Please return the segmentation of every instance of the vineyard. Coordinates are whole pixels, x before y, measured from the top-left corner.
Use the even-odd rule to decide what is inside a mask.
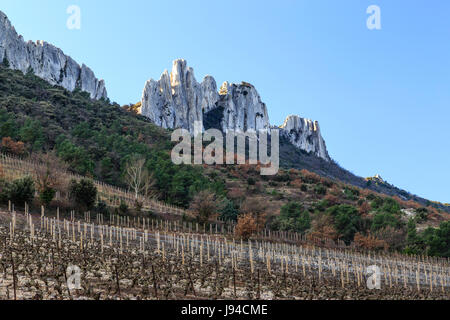
[[[208,228],[184,222],[153,220],[142,218],[133,220],[113,215],[109,217],[85,215],[84,220],[76,220],[73,214],[69,219],[31,215],[27,209],[23,214],[16,212],[2,212],[1,217],[0,238],[0,298],[5,299],[243,299],[450,299],[450,271],[448,259],[371,252],[363,253],[348,249],[318,247],[296,238],[288,242],[273,239],[262,239],[263,234],[248,241],[236,239],[224,228],[212,225]],[[378,266],[381,283],[380,289],[369,290],[367,285],[368,275],[366,269],[370,266]],[[70,288],[67,284],[71,275],[67,270],[80,270],[79,288]]]
[[[98,199],[104,202],[111,207],[119,207],[122,202],[127,204],[130,207],[134,207],[136,200],[140,201],[143,205],[143,210],[167,214],[179,215],[188,214],[185,210],[154,200],[144,198],[140,196],[137,200],[134,195],[126,190],[97,181],[93,180],[98,192]],[[17,157],[7,155],[0,153],[0,167],[2,170],[4,176],[9,180],[13,180],[21,178],[25,176],[34,176],[34,170],[32,169],[41,164],[28,160],[23,160]],[[74,180],[79,180],[85,177],[67,172],[62,172],[60,173],[67,181]],[[59,193],[57,197],[61,196]]]

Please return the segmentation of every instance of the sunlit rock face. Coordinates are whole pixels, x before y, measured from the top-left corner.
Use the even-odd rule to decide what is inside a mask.
[[[239,131],[243,132],[263,130],[271,128],[267,108],[254,86],[245,82],[238,84],[224,82],[218,92],[216,82],[212,76],[206,76],[202,82],[198,83],[195,78],[193,69],[187,66],[185,59],[174,60],[171,74],[166,70],[158,81],[152,79],[147,82],[143,91],[141,114],[147,117],[158,126],[169,129],[184,128],[194,134],[194,122],[198,121],[204,124],[204,128],[215,128],[220,129],[224,132],[231,131]],[[290,142],[300,149],[314,154],[322,159],[330,161],[318,123],[295,116],[290,116],[279,129],[282,134],[287,137]]]
[[[205,77],[202,83],[198,83],[195,78],[193,69],[189,67],[184,59],[174,61],[171,73],[164,72],[159,81],[151,80],[147,81],[143,92],[141,113],[158,125],[168,129],[183,128],[193,132],[193,125],[195,121],[203,122],[203,115],[220,107],[223,108],[222,124],[220,129],[227,130],[238,130],[243,131],[265,129],[269,128],[269,122],[267,110],[255,88],[249,84],[242,84],[238,85],[224,82],[219,94],[215,79],[209,75]]]
[[[220,89],[220,99],[218,103],[218,107],[223,107],[224,113],[222,123],[222,130],[225,131],[230,130],[246,132],[247,131],[256,131],[270,128],[269,119],[266,105],[261,100],[260,96],[254,86],[247,83],[243,83],[239,85],[225,82]]]
[[[327,161],[331,161],[327,151],[325,142],[321,134],[319,123],[317,121],[313,122],[312,120],[302,118],[295,115],[291,115],[285,120],[284,124],[280,127],[281,133],[287,137],[291,143],[300,149],[313,154]]]
[[[92,71],[85,65],[81,66],[70,57],[64,54],[62,50],[44,41],[31,42],[31,41],[25,42],[22,36],[18,35],[15,29],[5,14],[0,11],[0,62],[7,61],[11,69],[22,71],[24,73],[30,72],[54,85],[58,85],[70,91],[72,91],[78,88],[89,93],[92,99],[96,99],[107,98],[107,93],[104,81],[97,79]]]
[[[158,81],[152,79],[147,82],[143,92],[141,114],[152,120],[155,124],[168,129],[183,128],[188,130],[193,134],[195,121],[203,122],[203,113],[213,109],[218,99],[217,86],[214,78],[207,76],[202,83],[198,83],[195,78],[193,69],[188,67],[185,60],[180,59],[173,62],[172,70],[170,75],[166,69]]]

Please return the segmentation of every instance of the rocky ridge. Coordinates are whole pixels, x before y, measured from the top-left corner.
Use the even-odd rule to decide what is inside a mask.
[[[84,64],[81,66],[69,56],[65,55],[62,50],[44,41],[31,42],[31,41],[25,42],[22,36],[18,34],[8,18],[4,13],[0,11],[0,61],[7,65],[12,69],[19,70],[25,73],[30,72],[54,85],[58,85],[70,91],[78,89],[89,93],[92,99],[108,98],[104,80],[100,80],[96,78],[94,72]]]
[[[267,109],[255,87],[249,83],[243,82],[239,84],[224,82],[218,91],[215,79],[211,76],[206,76],[200,84],[196,81],[193,69],[187,66],[186,60],[180,59],[174,61],[171,73],[166,70],[158,81],[152,79],[147,82],[143,91],[141,114],[147,117],[157,125],[167,129],[184,128],[194,133],[194,121],[199,121],[204,124],[214,113],[215,124],[212,126],[226,132],[230,130],[243,132],[263,130],[271,128]],[[296,116],[289,116],[283,125],[276,128],[295,146],[300,149],[313,154],[327,161],[331,160],[326,149],[326,144],[321,135],[319,123]]]

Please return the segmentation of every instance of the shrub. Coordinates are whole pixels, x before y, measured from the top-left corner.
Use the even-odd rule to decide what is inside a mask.
[[[420,208],[416,210],[416,214],[415,219],[417,223],[421,223],[426,221],[428,218],[428,214],[429,216],[428,210],[425,208]]]
[[[328,194],[330,195],[328,195],[323,199],[326,200],[329,206],[334,206],[339,204],[340,203],[339,198],[334,195]]]
[[[9,197],[9,185],[7,181],[1,178],[0,179],[0,203],[4,203],[2,204],[8,203]]]
[[[120,205],[118,209],[119,214],[124,216],[128,215],[129,211],[129,208],[127,204],[125,203],[127,202],[121,201]]]
[[[313,184],[318,183],[321,181],[321,177],[317,174],[310,172],[309,171],[304,169],[305,170],[301,170],[301,172],[302,180],[306,183]]]
[[[381,209],[383,212],[387,212],[392,214],[396,214],[400,212],[401,209],[399,203],[393,199],[391,198],[386,198],[383,202]]]
[[[238,213],[238,211],[235,206],[233,202],[228,199],[225,198],[222,202],[220,212],[219,210],[220,216],[220,218],[225,221],[237,221]]]
[[[55,189],[51,188],[46,188],[39,193],[39,197],[40,201],[43,206],[48,207],[53,199],[54,199],[56,193]]]
[[[280,230],[287,231],[293,231],[303,233],[311,228],[311,218],[309,212],[305,211],[303,207],[300,203],[294,202],[290,202],[282,207],[280,215],[277,220],[277,225]]]
[[[424,231],[422,236],[422,240],[425,244],[427,255],[433,256],[450,257],[450,221],[442,222],[438,229],[431,228],[431,227]]]
[[[25,177],[25,178],[17,180],[10,184],[8,190],[8,197],[14,204],[18,205],[22,205],[26,203],[31,203],[34,198],[35,191],[34,182],[31,177]]]
[[[355,207],[348,205],[338,205],[330,208],[326,211],[328,215],[332,216],[334,219],[334,224],[335,228],[341,236],[342,240],[349,244],[353,241],[355,234],[359,231],[361,231],[362,220],[357,209]]]
[[[85,210],[89,210],[93,208],[95,204],[97,195],[97,189],[92,181],[87,179],[81,179],[79,182],[72,180],[69,187],[69,193],[71,200],[75,202],[75,205],[81,209]]]
[[[235,228],[235,235],[245,240],[248,240],[252,235],[256,233],[258,229],[256,220],[253,216],[252,214],[247,214],[239,216],[238,221],[238,222]]]
[[[346,187],[344,190],[344,194],[346,199],[350,200],[355,201],[359,198],[360,194],[359,190],[352,188]]]
[[[105,216],[109,214],[109,210],[107,204],[103,201],[99,201],[97,204],[96,208],[95,206],[95,211],[96,213],[105,215]]]
[[[371,230],[375,232],[379,230],[388,226],[390,226],[394,228],[399,228],[402,224],[399,218],[395,215],[391,213],[379,213],[374,216],[372,223]]]
[[[198,223],[207,223],[211,217],[217,213],[218,207],[216,202],[216,198],[215,194],[214,194],[209,191],[202,191],[196,195],[191,203],[190,208],[193,212],[197,219]]]
[[[315,193],[319,195],[326,195],[327,192],[327,188],[323,185],[321,184],[317,184],[314,189]]]
[[[354,238],[354,242],[356,246],[364,249],[371,250],[378,250],[382,249],[386,250],[390,247],[389,246],[384,240],[379,239],[376,237],[372,235],[365,236],[361,235],[363,234],[357,233]]]
[[[256,221],[257,229],[258,231],[265,227],[267,205],[263,199],[250,198],[247,198],[243,203],[241,206],[241,213],[248,214],[252,214]]]
[[[13,154],[19,156],[24,155],[25,151],[25,147],[24,143],[20,141],[16,142],[9,137],[4,137],[2,138],[1,147],[2,151]]]
[[[369,203],[367,202],[363,202],[359,207],[359,211],[361,215],[366,215],[371,212],[371,207]]]

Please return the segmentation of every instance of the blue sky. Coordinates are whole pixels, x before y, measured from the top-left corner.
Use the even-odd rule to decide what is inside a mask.
[[[177,58],[185,58],[194,69],[199,82],[207,73],[213,75],[218,83],[247,81],[255,85],[268,108],[271,124],[281,124],[287,115],[296,114],[319,121],[331,156],[344,167],[361,176],[381,175],[389,182],[421,196],[444,202],[450,202],[450,126],[450,1],[319,0],[241,1],[182,0],[178,1],[120,0],[2,0],[0,9],[6,13],[18,31],[27,40],[45,40],[61,48],[80,63],[85,63],[93,69],[97,76],[105,79],[110,99],[121,104],[139,101],[146,80],[157,77]],[[381,9],[382,30],[367,30],[368,5],[378,5]],[[81,30],[69,30],[66,26],[68,5],[81,7]]]

